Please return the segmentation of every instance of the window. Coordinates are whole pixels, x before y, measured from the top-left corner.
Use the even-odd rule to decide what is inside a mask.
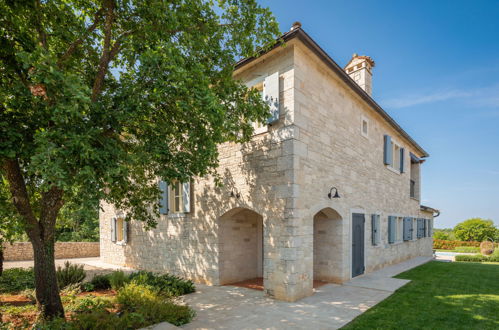
[[[116,221],[116,237],[117,241],[123,241],[124,236],[123,233],[124,226],[124,222],[123,218],[117,218]]]
[[[369,129],[369,124],[367,118],[366,118],[362,116],[361,119],[361,135],[367,138],[368,137]]]
[[[410,154],[411,161],[410,168],[410,197],[415,199],[418,200],[420,199],[420,166],[421,162],[416,156],[411,153]]]
[[[254,135],[255,135],[267,132],[268,130],[268,126],[266,123],[262,123],[254,122],[252,124],[254,131]],[[256,89],[260,94],[263,100],[264,97],[263,92],[263,81],[253,86],[252,88]]]
[[[183,185],[178,181],[174,181],[170,186],[170,205],[169,209],[174,213],[178,213],[183,212]]]
[[[127,232],[128,224],[123,217],[119,216],[111,219],[111,241],[117,244],[126,244],[128,237]]]
[[[404,172],[404,164],[405,150],[397,142],[393,141],[389,135],[384,135],[384,164],[387,165],[391,169],[397,172],[402,173]]]

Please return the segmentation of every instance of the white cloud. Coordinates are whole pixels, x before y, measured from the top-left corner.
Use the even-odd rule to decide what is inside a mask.
[[[381,103],[388,108],[405,108],[417,105],[426,104],[452,100],[462,100],[471,105],[490,107],[499,107],[499,85],[495,85],[487,87],[471,89],[443,89],[435,91],[410,94],[386,100]]]

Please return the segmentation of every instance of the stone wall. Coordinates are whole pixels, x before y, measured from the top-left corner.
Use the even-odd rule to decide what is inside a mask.
[[[95,257],[99,257],[100,253],[99,246],[99,242],[55,242],[55,259]],[[18,242],[12,244],[4,243],[4,255],[5,261],[10,261],[33,260],[33,251],[31,243],[27,242]]]
[[[221,283],[220,267],[231,260],[225,260],[224,248],[232,243],[228,241],[230,237],[222,235],[221,219],[250,209],[263,218],[263,276],[266,293],[281,299],[296,300],[293,292],[296,280],[289,277],[294,264],[299,262],[290,247],[293,241],[286,229],[290,225],[286,219],[286,211],[291,210],[296,197],[293,188],[292,126],[293,108],[293,46],[277,49],[277,54],[262,56],[257,63],[251,64],[236,74],[243,81],[257,83],[269,74],[279,71],[280,109],[280,119],[265,132],[254,136],[250,142],[243,144],[226,143],[219,146],[219,165],[218,172],[224,183],[223,187],[216,187],[212,178],[194,178],[191,187],[191,212],[187,214],[170,214],[161,216],[155,229],[145,231],[141,223],[131,221],[127,244],[116,244],[110,241],[111,219],[116,216],[116,211],[112,205],[101,203],[100,221],[101,258],[105,262],[143,269],[166,272],[189,278],[197,282],[217,285]],[[240,198],[230,196],[233,191],[240,193]],[[256,260],[257,270],[262,268],[261,261]],[[249,238],[241,236],[242,240]]]
[[[294,46],[295,88],[294,92],[295,100],[295,138],[293,142],[296,183],[298,194],[294,215],[297,225],[294,235],[302,241],[296,248],[299,254],[309,255],[312,248],[313,217],[323,210],[335,210],[341,217],[342,225],[337,227],[341,234],[341,245],[347,248],[342,251],[332,251],[331,253],[342,253],[342,266],[337,268],[337,277],[344,281],[351,278],[352,260],[352,213],[360,213],[365,215],[365,271],[370,272],[388,265],[421,255],[431,256],[431,238],[388,244],[388,216],[402,216],[421,217],[419,201],[409,196],[410,169],[409,152],[421,156],[413,146],[406,140],[376,112],[372,109],[312,52],[300,42]],[[383,138],[386,133],[406,150],[405,171],[401,173],[383,164]],[[381,221],[381,243],[374,247],[371,242],[371,214],[379,214]],[[296,270],[301,277],[313,277],[313,258],[305,258]],[[327,195],[332,186],[337,188],[341,198],[329,199]],[[368,122],[368,133],[365,137],[361,131],[361,122],[365,117]],[[303,291],[312,292],[311,281],[304,281]]]

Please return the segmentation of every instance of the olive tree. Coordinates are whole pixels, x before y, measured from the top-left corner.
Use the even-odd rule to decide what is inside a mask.
[[[156,183],[158,177],[169,180],[208,175],[217,167],[217,144],[227,141],[243,142],[248,140],[252,131],[251,122],[262,122],[267,118],[268,108],[257,93],[233,78],[234,63],[242,57],[252,56],[274,43],[279,33],[277,25],[269,10],[258,5],[255,0],[101,0],[43,0],[23,1],[5,0],[0,2],[0,162],[2,181],[10,193],[9,203],[14,207],[33,247],[37,302],[46,318],[64,315],[55,274],[54,255],[54,230],[59,213],[64,204],[81,195],[115,204],[118,208],[127,210],[128,217],[153,227],[158,208],[157,201],[159,193]]]

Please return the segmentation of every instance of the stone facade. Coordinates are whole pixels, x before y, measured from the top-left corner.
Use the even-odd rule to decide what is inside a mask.
[[[130,222],[127,243],[111,242],[111,220],[117,214],[112,205],[102,203],[100,216],[101,258],[106,262],[142,269],[172,273],[205,283],[219,285],[262,276],[266,294],[282,300],[294,301],[313,293],[313,280],[341,282],[352,278],[352,213],[365,214],[364,264],[366,273],[416,256],[430,256],[432,252],[432,238],[424,238],[388,243],[388,216],[413,217],[428,217],[432,214],[421,214],[419,200],[409,197],[410,164],[408,156],[403,173],[383,164],[383,136],[389,134],[398,145],[418,157],[426,156],[417,146],[369,105],[299,38],[291,38],[285,47],[279,47],[237,68],[234,76],[252,86],[275,72],[279,72],[279,120],[255,136],[250,142],[241,145],[229,143],[221,145],[218,171],[224,182],[223,188],[217,188],[211,178],[193,178],[191,186],[191,213],[162,215],[155,230],[145,231],[140,223]],[[373,247],[371,240],[371,213],[380,215],[380,243]],[[327,194],[334,185],[341,197],[329,199]],[[368,134],[361,134],[362,119],[368,122]]]
[[[76,258],[99,257],[100,253],[99,242],[55,242],[55,258],[57,259]],[[17,242],[12,244],[4,243],[3,247],[4,251],[4,261],[14,261],[33,260],[33,251],[32,244],[28,242]]]

